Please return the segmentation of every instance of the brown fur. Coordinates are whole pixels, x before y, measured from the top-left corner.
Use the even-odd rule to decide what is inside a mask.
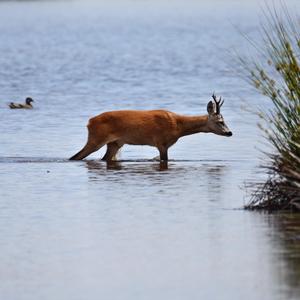
[[[201,116],[196,116],[192,117],[179,115],[175,113],[163,110],[140,111],[134,110],[125,110],[121,111],[116,111],[106,112],[90,119],[87,126],[88,130],[88,141],[82,150],[70,158],[72,160],[80,160],[101,148],[102,146],[107,145],[107,151],[102,160],[110,161],[124,144],[139,145],[147,145],[156,147],[159,151],[161,160],[168,160],[168,148],[172,146],[179,138],[183,136],[200,132],[213,132],[217,134],[224,135],[225,131],[215,129],[213,124],[220,121],[213,120],[222,117],[221,115],[212,114]],[[229,130],[224,123],[228,133]]]

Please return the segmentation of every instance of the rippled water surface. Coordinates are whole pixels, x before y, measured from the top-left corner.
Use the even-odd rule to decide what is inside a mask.
[[[251,1],[216,0],[212,1],[164,2],[149,1],[113,2],[0,2],[0,290],[0,298],[5,300],[26,299],[246,299],[300,299],[299,236],[287,236],[285,228],[293,232],[299,225],[287,215],[278,217],[241,210],[246,200],[245,181],[256,177],[256,169],[261,155],[256,147],[263,147],[260,134],[256,127],[257,118],[240,106],[252,107],[269,105],[234,72],[232,55],[235,50],[241,53],[248,51],[249,45],[236,28],[256,38],[258,4]],[[104,111],[118,109],[165,109],[184,114],[205,114],[207,103],[213,91],[224,96],[223,117],[234,134],[230,139],[210,134],[200,134],[182,138],[169,151],[170,161],[167,169],[153,158],[158,154],[155,148],[136,146],[124,146],[116,163],[107,165],[99,160],[105,148],[80,162],[69,162],[68,158],[79,150],[86,141],[86,125],[89,118]],[[11,101],[22,102],[27,95],[35,99],[33,111],[9,110],[6,104]],[[299,9],[298,1],[286,1],[294,8]]]

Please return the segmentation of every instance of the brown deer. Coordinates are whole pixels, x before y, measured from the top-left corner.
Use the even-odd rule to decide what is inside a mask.
[[[232,133],[226,125],[224,121],[223,117],[220,113],[220,109],[224,102],[220,97],[218,101],[214,93],[212,96],[214,101],[210,101],[207,106],[208,115],[196,116],[186,116],[163,110],[152,110],[148,111],[128,110],[105,112],[97,116],[90,119],[87,126],[88,130],[88,141],[82,150],[70,158],[70,160],[81,160],[107,144],[107,150],[102,160],[111,161],[118,151],[124,144],[137,145],[147,145],[156,147],[160,154],[160,160],[164,161],[168,161],[168,149],[180,138],[184,136],[201,132],[210,133],[225,136],[232,136]]]

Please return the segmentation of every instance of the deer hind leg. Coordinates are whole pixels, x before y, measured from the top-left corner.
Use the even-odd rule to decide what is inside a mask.
[[[109,161],[115,160],[115,157],[118,151],[123,145],[124,144],[121,144],[116,141],[115,142],[111,142],[107,144],[107,150],[105,154],[102,159],[102,160]]]
[[[81,150],[69,159],[70,160],[81,160],[83,159],[92,153],[100,149],[105,143],[99,145],[95,144],[94,144],[87,142],[87,143],[83,148],[82,150]]]
[[[86,144],[83,148],[83,149],[70,158],[70,160],[81,160],[83,159],[92,153],[98,150],[107,143],[106,138],[105,136],[98,136],[92,132],[92,131],[88,125],[89,134],[88,135],[88,140]]]

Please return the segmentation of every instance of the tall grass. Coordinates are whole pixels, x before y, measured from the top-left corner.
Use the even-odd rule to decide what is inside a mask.
[[[262,60],[257,61],[241,58],[242,65],[246,72],[248,81],[272,102],[272,108],[267,111],[262,111],[258,113],[262,121],[260,127],[271,147],[270,151],[265,154],[265,161],[261,167],[269,173],[266,182],[255,184],[252,200],[245,208],[250,209],[257,209],[278,210],[283,209],[300,210],[300,60],[300,36],[298,30],[300,25],[298,18],[292,18],[286,7],[281,5],[280,14],[278,9],[272,8],[267,8],[264,13],[264,20],[261,25],[263,41],[261,45],[254,44]]]

